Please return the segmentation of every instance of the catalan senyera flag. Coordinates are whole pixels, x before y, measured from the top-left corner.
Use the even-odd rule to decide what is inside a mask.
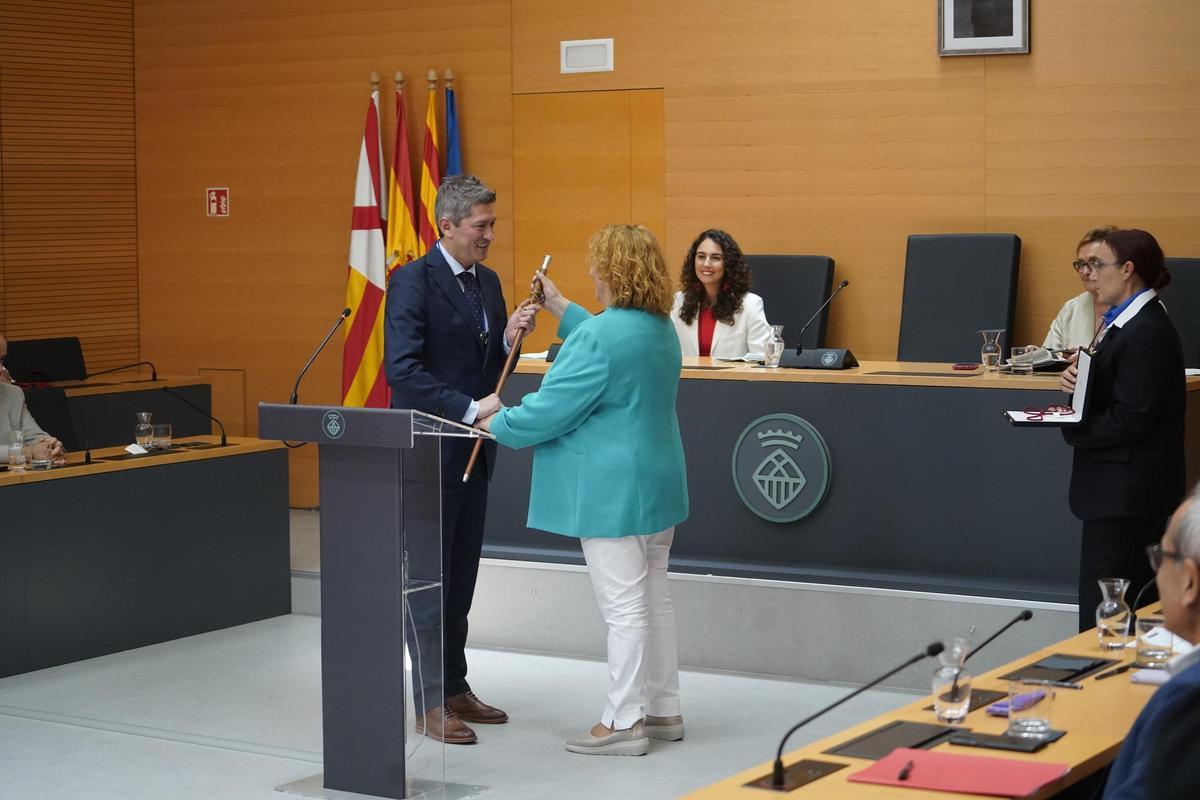
[[[388,274],[397,267],[412,261],[424,254],[426,249],[418,236],[414,222],[416,206],[413,188],[404,99],[402,89],[396,89],[396,136],[389,176],[388,192],[389,202],[386,252],[388,264]]]
[[[342,404],[349,406],[388,407],[389,394],[383,366],[384,350],[383,328],[386,291],[385,243],[384,238],[386,206],[381,197],[383,182],[383,163],[379,119],[379,93],[376,89],[371,95],[359,153],[352,220],[346,302],[352,313],[347,325],[343,353]]]
[[[447,140],[446,149],[447,153],[446,166],[446,177],[463,174],[460,134],[457,116],[455,90],[449,83],[445,89],[445,108]]]
[[[420,183],[420,197],[418,215],[418,227],[419,237],[426,250],[434,246],[439,237],[435,209],[436,194],[440,184],[439,143],[436,107],[436,88],[432,79],[427,94],[427,110],[422,155],[422,167]]]

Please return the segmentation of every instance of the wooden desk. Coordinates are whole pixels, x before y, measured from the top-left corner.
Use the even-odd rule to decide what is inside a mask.
[[[1068,731],[1063,738],[1032,754],[940,744],[934,750],[962,754],[1071,764],[1071,770],[1065,777],[1046,786],[1030,797],[1047,798],[1097,772],[1113,760],[1133,722],[1157,687],[1132,683],[1128,674],[1097,681],[1094,676],[1081,680],[1082,691],[1058,689],[1052,714],[1054,728]],[[785,753],[785,767],[803,758],[849,765],[844,769],[790,792],[777,792],[743,786],[748,782],[771,772],[772,759],[686,796],[690,800],[765,800],[769,798],[861,798],[865,800],[888,797],[937,800],[976,798],[980,795],[924,791],[850,782],[847,777],[871,765],[871,760],[829,755],[822,752],[894,720],[936,723],[933,712],[924,710],[933,700],[929,694],[902,708],[864,722],[802,748]],[[1116,658],[1101,653],[1094,629],[1059,642],[982,675],[974,680],[973,689],[1007,690],[998,677],[1053,653]],[[964,727],[983,733],[1004,733],[1008,720],[987,715],[981,707],[968,715]],[[931,676],[936,662],[932,659],[926,660]],[[1130,650],[1124,659],[1134,657]]]
[[[0,473],[0,676],[25,672],[261,619],[291,612],[286,452],[279,443],[234,437],[226,448],[179,451],[118,461],[103,459],[123,453],[121,447],[93,451],[94,464],[82,464],[82,453],[70,453],[68,466],[43,472]],[[188,438],[216,444],[217,436]]]
[[[1017,376],[953,371],[949,365],[908,362],[866,362],[852,370],[770,370],[742,363],[686,358],[676,402],[688,472],[690,507],[688,520],[679,526],[672,552],[672,569],[683,572],[1074,603],[1080,529],[1066,502],[1073,453],[1056,430],[1015,429],[1003,418],[1003,410],[1063,402],[1056,375]],[[732,475],[732,456],[743,431],[760,418],[781,412],[807,420],[828,445],[831,480],[824,500],[807,516],[783,524],[766,520],[747,508]],[[501,449],[490,493],[484,553],[490,557],[580,563],[578,547],[572,540],[526,529],[532,451]],[[512,405],[537,388],[548,364],[525,358],[507,384],[503,402]],[[1200,378],[1188,378],[1189,467],[1200,478]],[[1023,547],[1039,553],[1037,561],[1022,564],[1010,555]]]
[[[26,401],[31,413],[42,428],[63,441],[68,450],[82,450],[86,445],[94,449],[131,444],[136,421],[135,412],[148,411],[154,415],[153,422],[173,424],[173,436],[178,437],[210,434],[214,427],[209,418],[162,389],[169,388],[211,414],[211,382],[193,377],[165,377],[158,380],[122,382],[119,376],[103,376],[92,381],[55,383],[25,390]]]

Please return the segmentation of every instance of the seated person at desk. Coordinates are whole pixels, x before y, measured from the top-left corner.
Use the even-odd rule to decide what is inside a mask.
[[[1197,486],[1174,513],[1160,543],[1147,548],[1151,567],[1156,573],[1156,583],[1161,600],[1165,627],[1194,645],[1200,644],[1200,486]],[[1103,796],[1104,800],[1148,800],[1161,796],[1147,791],[1147,784],[1152,778],[1148,768],[1160,737],[1165,733],[1164,719],[1171,719],[1173,710],[1195,698],[1200,685],[1200,646],[1174,658],[1166,666],[1172,677],[1156,691],[1139,715],[1122,745],[1109,773]],[[1195,769],[1195,764],[1175,763],[1171,768],[1184,770]]]
[[[710,356],[739,359],[749,352],[763,353],[772,330],[766,319],[761,297],[750,292],[751,276],[740,247],[727,232],[711,229],[701,233],[694,242],[683,265],[681,277],[682,290],[676,293],[671,314],[683,356]]]
[[[1098,270],[1078,256],[1073,264],[1085,291],[1066,302],[1053,321],[1042,346],[1049,351],[1066,351],[1090,344],[1100,328],[1103,316],[1111,307],[1097,300],[1098,287],[1097,278]],[[1101,240],[1108,232],[1115,230],[1115,226],[1104,226],[1088,231],[1078,244],[1076,250],[1078,254],[1088,245]]]
[[[23,391],[11,382],[7,372],[3,367],[3,362],[7,352],[7,340],[0,334],[0,446],[6,446],[12,443],[12,433],[18,431],[23,433],[27,444],[43,446],[48,445],[53,459],[59,464],[65,460],[65,449],[60,441],[50,436],[40,428],[26,407]]]

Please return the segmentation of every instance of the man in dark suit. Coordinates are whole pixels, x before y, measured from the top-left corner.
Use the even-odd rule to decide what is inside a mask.
[[[1148,563],[1154,573],[1162,602],[1164,627],[1193,646],[1167,662],[1166,671],[1171,677],[1149,699],[1126,737],[1108,775],[1103,800],[1163,800],[1167,798],[1197,798],[1196,787],[1200,786],[1194,758],[1197,754],[1197,702],[1200,698],[1200,490],[1198,486],[1175,512],[1160,542],[1147,549]]]
[[[441,240],[420,258],[396,270],[389,281],[386,305],[385,360],[393,407],[414,409],[469,425],[496,412],[502,406],[495,391],[506,356],[521,328],[532,332],[537,305],[523,304],[509,316],[497,274],[482,263],[494,238],[494,193],[474,176],[448,177],[439,188],[435,210]],[[465,722],[491,724],[507,722],[506,713],[480,701],[468,685],[465,646],[484,530],[488,480],[494,467],[496,446],[488,441],[467,482],[461,481],[473,443],[470,439],[442,438],[442,547],[445,703],[429,702],[442,689],[426,681],[417,697],[418,729],[445,743],[463,744],[476,742],[476,734]],[[413,609],[419,642],[422,638],[420,609]],[[427,654],[436,649],[436,644],[422,648]]]
[[[1183,355],[1179,337],[1156,293],[1171,281],[1161,249],[1152,235],[1142,230],[1114,228],[1078,248],[1076,269],[1091,273],[1098,288],[1097,302],[1111,306],[1103,321],[1103,332],[1092,359],[1084,421],[1078,428],[1064,428],[1064,439],[1075,449],[1069,495],[1070,509],[1082,522],[1079,594],[1080,631],[1093,627],[1100,596],[1097,579],[1118,577],[1132,580],[1127,599],[1132,604],[1139,590],[1154,579],[1141,551],[1157,540],[1185,490],[1184,418],[1186,406]],[[1074,364],[1062,376],[1063,391],[1074,390],[1077,368]]]

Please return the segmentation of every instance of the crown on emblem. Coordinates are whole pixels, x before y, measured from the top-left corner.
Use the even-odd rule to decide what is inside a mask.
[[[789,447],[793,449],[798,449],[798,445],[803,441],[803,437],[796,433],[780,429],[772,430],[769,429],[764,432],[760,432],[756,434],[762,448],[775,445],[781,445]]]

